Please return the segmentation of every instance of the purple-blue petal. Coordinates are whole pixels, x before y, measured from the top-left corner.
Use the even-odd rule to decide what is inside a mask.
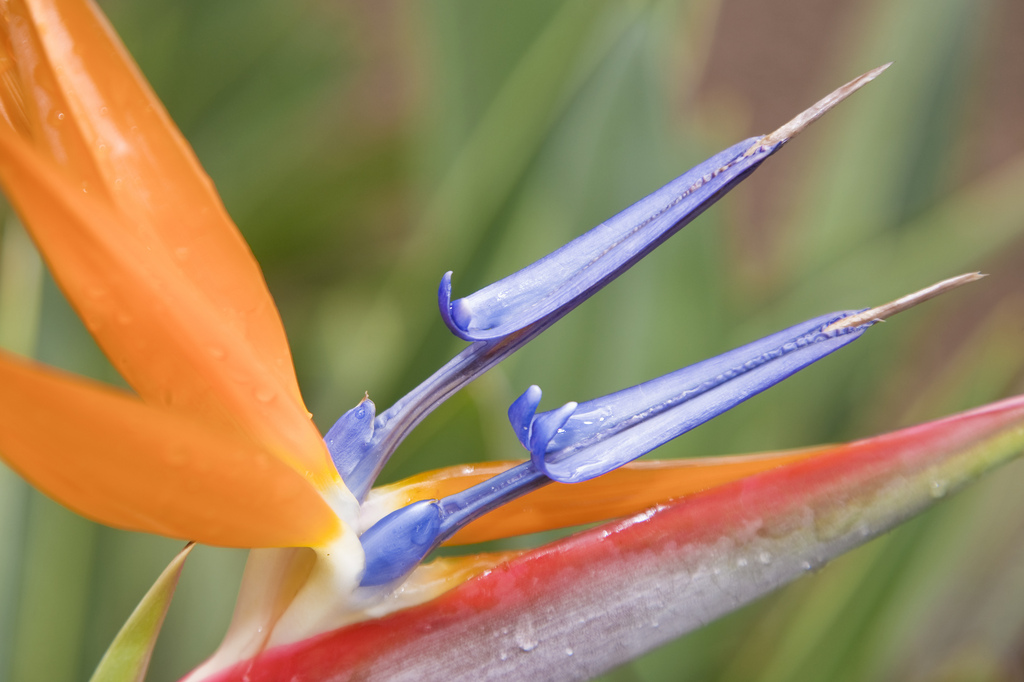
[[[466,340],[474,341],[499,339],[550,317],[561,317],[627,269],[692,220],[744,178],[781,146],[781,142],[754,148],[759,138],[750,138],[722,151],[648,196],[559,249],[516,273],[463,298],[451,301],[451,273],[446,273],[439,288],[438,299],[442,317],[453,333]]]
[[[821,316],[728,352],[653,380],[607,396],[579,404],[570,414],[565,407],[535,416],[529,429],[531,457],[537,469],[553,480],[565,483],[579,482],[604,474],[641,456],[750,398],[859,337],[869,325],[823,333],[822,329],[832,322],[852,313],[843,312]]]
[[[336,468],[349,489],[353,491],[364,491],[370,487],[377,473],[377,463],[371,455],[374,444],[375,420],[375,404],[366,396],[360,403],[342,415],[323,438]],[[361,498],[361,493],[355,493]]]
[[[368,561],[362,582],[364,586],[388,584],[410,572],[431,550],[466,524],[508,501],[554,481],[574,484],[614,470],[724,412],[858,338],[871,323],[824,333],[826,326],[853,313],[848,311],[823,315],[728,352],[648,382],[584,403],[568,403],[553,411],[536,414],[542,391],[533,385],[511,405],[507,414],[518,439],[531,453],[530,460],[459,493],[434,501],[421,501],[392,512],[360,537]]]

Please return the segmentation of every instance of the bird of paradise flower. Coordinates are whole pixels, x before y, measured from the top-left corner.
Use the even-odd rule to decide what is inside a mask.
[[[739,570],[732,578],[753,596],[872,534],[921,502],[914,494],[879,495],[878,456],[900,457],[904,468],[953,486],[1019,448],[1021,405],[1016,401],[918,431],[836,451],[616,469],[857,338],[869,325],[908,304],[825,315],[672,375],[593,401],[536,415],[541,392],[533,386],[510,409],[509,420],[532,459],[520,465],[437,472],[371,493],[370,487],[398,443],[440,402],[540,333],[667,238],[747,175],[807,124],[881,71],[856,80],[771,135],[740,142],[538,263],[472,295],[452,301],[449,274],[438,293],[442,316],[455,334],[471,342],[467,350],[379,417],[368,400],[352,408],[321,441],[300,397],[284,332],[258,268],[187,146],[96,9],[87,3],[39,1],[8,5],[7,78],[1,101],[7,125],[0,134],[0,177],[61,287],[138,398],[2,356],[0,453],[30,481],[71,508],[109,525],[226,546],[296,548],[254,553],[232,629],[223,647],[195,678],[207,676],[358,673],[387,677],[424,675],[408,660],[432,661],[431,674],[555,674],[550,655],[534,655],[528,665],[509,659],[502,641],[479,657],[412,656],[397,645],[383,652],[376,646],[388,636],[372,626],[314,641],[313,635],[426,601],[432,611],[405,611],[382,627],[408,631],[402,646],[437,646],[421,633],[440,630],[444,643],[476,621],[462,612],[455,625],[436,626],[450,607],[514,617],[517,626],[503,633],[523,652],[555,651],[570,676],[587,677],[661,640],[638,641],[610,655],[599,650],[619,630],[578,628],[572,636],[537,619],[537,606],[522,608],[521,587],[488,607],[477,591],[496,581],[506,590],[529,578],[545,593],[560,584],[565,615],[580,605],[613,612],[616,606],[593,598],[604,589],[594,566],[636,571],[653,547],[662,553],[649,588],[662,595],[683,566],[690,585],[709,557],[677,556],[674,545],[698,519],[712,529],[738,489],[721,484],[746,478],[758,510],[786,504],[777,482],[788,478],[804,507],[817,494],[830,529],[799,547],[756,543],[756,555],[771,577]],[[508,553],[420,563],[442,541],[472,541],[618,517],[709,487],[714,493],[504,564]],[[834,510],[836,476],[848,490],[870,489],[886,513],[865,511],[852,532]],[[694,620],[636,590],[626,596],[646,617],[661,607],[671,623],[660,639],[691,627]],[[577,565],[589,566],[589,592],[563,589]],[[720,613],[689,588],[672,602]],[[910,304],[974,278],[966,275],[910,298]],[[499,564],[503,568],[439,600],[438,595]],[[549,483],[576,484],[593,479],[598,485],[539,490]],[[914,459],[923,442],[931,443],[930,459]],[[850,453],[866,450],[873,455],[850,465]],[[736,546],[717,550],[732,561]]]

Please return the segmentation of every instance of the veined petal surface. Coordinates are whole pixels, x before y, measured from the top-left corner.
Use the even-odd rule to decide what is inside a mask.
[[[936,483],[944,493],[955,491],[979,475],[1019,454],[1024,448],[1024,400],[1021,396],[949,418],[829,449],[821,454],[700,493],[678,502],[559,541],[498,566],[426,604],[270,651],[207,679],[217,682],[292,679],[345,681],[496,680],[581,680],[590,678],[763,595],[880,534],[937,501]]]
[[[447,545],[462,545],[609,520],[625,516],[745,477],[815,455],[821,448],[759,455],[631,462],[602,476],[573,484],[554,483],[512,500],[471,522],[442,544]],[[429,472],[372,490],[363,506],[362,526],[366,527],[385,515],[416,500],[447,497],[491,478],[523,462],[511,461],[458,466]]]
[[[454,334],[468,341],[492,340],[507,336],[551,316],[562,317],[630,267],[691,221],[751,173],[784,143],[780,141],[754,148],[759,138],[748,138],[718,153],[633,205],[538,261],[513,274],[463,298],[451,300],[451,272],[445,275],[439,290],[438,301],[443,319]]]
[[[219,431],[179,413],[146,404],[122,392],[42,368],[5,353],[0,355],[0,451],[6,462],[39,489],[84,516],[111,526],[222,546],[247,547],[322,546],[343,532],[340,520],[309,481],[262,447],[231,432]]]
[[[13,130],[30,140],[37,151],[58,166],[71,186],[107,205],[123,219],[106,225],[106,229],[139,243],[141,264],[162,268],[170,264],[198,295],[188,304],[220,319],[219,324],[233,330],[234,348],[210,347],[209,353],[228,353],[244,345],[245,374],[259,377],[264,396],[272,390],[278,403],[290,401],[289,413],[305,413],[283,327],[256,260],[227,214],[209,178],[101,12],[91,2],[79,0],[9,0],[3,12],[5,73],[2,85],[5,117]],[[181,407],[197,397],[165,376],[150,377],[145,362],[121,372],[146,401]],[[110,324],[91,330],[109,355],[118,356],[121,330]],[[64,230],[42,230],[25,220],[44,253],[65,236]],[[234,369],[215,363],[202,368],[207,375],[237,374],[238,357]],[[63,288],[77,310],[83,309],[82,292]],[[203,412],[202,398],[194,411]]]
[[[327,485],[339,480],[328,453],[302,404],[283,391],[243,337],[242,331],[210,304],[201,290],[186,276],[168,253],[153,249],[126,224],[123,217],[103,202],[70,186],[62,174],[12,131],[0,128],[0,180],[36,240],[55,277],[113,363],[146,402],[175,409],[219,428],[228,427],[262,444],[301,473]]]

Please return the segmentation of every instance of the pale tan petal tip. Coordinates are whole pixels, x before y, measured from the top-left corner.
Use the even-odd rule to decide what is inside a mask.
[[[841,319],[824,328],[823,332],[827,333],[832,331],[855,327],[868,323],[882,321],[898,313],[902,312],[930,299],[957,288],[965,284],[979,280],[986,276],[979,272],[965,274],[945,280],[880,306]]]
[[[771,145],[791,139],[819,118],[890,67],[893,62],[889,62],[865,73],[842,86],[826,96],[773,132],[761,138],[746,154],[750,154],[760,147]]]

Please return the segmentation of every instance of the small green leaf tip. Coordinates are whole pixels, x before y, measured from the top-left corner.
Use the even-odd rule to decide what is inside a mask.
[[[167,612],[186,558],[195,544],[190,542],[176,555],[160,575],[124,624],[103,656],[89,682],[142,682],[147,671],[154,645]]]

